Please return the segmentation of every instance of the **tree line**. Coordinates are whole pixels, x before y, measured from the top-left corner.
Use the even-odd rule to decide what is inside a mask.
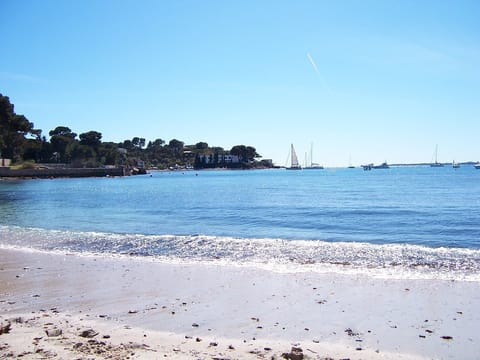
[[[48,137],[23,115],[15,114],[14,107],[9,98],[0,94],[0,158],[11,159],[14,164],[18,164],[27,162],[48,164],[53,163],[67,164],[74,167],[85,167],[118,166],[137,166],[144,163],[146,167],[162,169],[189,167],[201,168],[210,167],[239,167],[243,168],[272,166],[267,161],[258,161],[261,157],[253,146],[237,145],[228,150],[218,147],[211,147],[205,142],[199,142],[194,145],[185,145],[181,140],[173,139],[167,142],[159,138],[153,141],[146,142],[145,138],[137,137],[119,143],[102,141],[102,133],[95,131],[90,131],[78,134],[66,126],[58,126],[48,132]],[[236,161],[224,162],[225,155],[232,155],[236,157]]]

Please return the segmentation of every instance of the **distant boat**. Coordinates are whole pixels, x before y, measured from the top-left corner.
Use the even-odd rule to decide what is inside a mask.
[[[460,164],[459,164],[454,161],[452,163],[452,167],[456,169],[456,168],[460,168]]]
[[[430,167],[441,167],[445,166],[443,164],[438,162],[437,159],[438,149],[438,145],[436,145],[435,152],[435,162],[430,164]]]
[[[349,163],[348,168],[351,169],[355,168],[356,167],[352,165],[351,160],[351,154],[349,158]]]
[[[365,164],[367,165],[362,165],[364,171],[368,171],[373,170],[371,169],[375,166],[372,164]]]
[[[390,168],[386,161],[384,162],[383,163],[379,165],[373,166],[373,169],[388,169]]]
[[[286,167],[287,170],[300,170],[302,169],[300,165],[299,164],[298,160],[293,144],[291,144],[291,148],[290,153],[291,162],[290,167]]]
[[[323,169],[325,168],[321,165],[313,162],[313,144],[311,144],[310,153],[310,164],[308,167],[307,162],[305,158],[305,165],[304,169]]]
[[[475,169],[480,169],[480,162],[478,162],[474,165]]]

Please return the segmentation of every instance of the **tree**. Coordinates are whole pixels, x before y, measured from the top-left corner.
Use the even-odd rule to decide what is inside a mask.
[[[24,149],[23,147],[26,141],[25,137],[33,132],[38,133],[39,130],[34,130],[34,124],[28,120],[25,116],[16,114],[14,111],[14,105],[11,103],[9,98],[0,94],[0,155],[6,158],[14,159],[12,161],[18,161],[22,159]]]
[[[257,152],[255,148],[251,146],[247,146],[246,149],[246,154],[248,161],[254,161],[256,157],[257,158],[261,158],[261,157]]]
[[[142,149],[145,145],[145,140],[144,138],[134,137],[132,140],[132,144],[136,147],[140,149]]]
[[[94,131],[88,131],[90,132],[83,133],[79,135],[80,140],[80,144],[89,146],[95,148],[97,148],[101,143],[102,134],[100,132]]]
[[[168,146],[176,156],[180,155],[180,152],[183,150],[184,144],[183,142],[176,139],[171,139],[168,145]]]
[[[76,138],[77,134],[73,132],[72,131],[69,127],[61,126],[57,126],[55,129],[50,131],[49,134],[51,137],[56,136],[68,137],[68,138],[72,139],[72,140]]]
[[[196,144],[195,147],[198,150],[204,150],[208,149],[208,143],[204,142],[200,142]]]
[[[75,133],[69,128],[65,126],[59,126],[49,132],[50,137],[50,142],[52,145],[52,149],[54,156],[55,160],[65,162],[67,161],[66,153],[67,147],[71,144],[76,142],[75,138],[76,138],[77,134]]]
[[[237,155],[242,162],[254,161],[255,157],[256,158],[261,156],[257,153],[255,148],[250,146],[240,145],[236,145],[230,150],[230,154],[235,155]]]

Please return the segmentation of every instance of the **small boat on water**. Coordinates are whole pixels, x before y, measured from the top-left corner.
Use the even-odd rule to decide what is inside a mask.
[[[304,167],[304,169],[323,169],[325,168],[321,165],[316,163],[311,163],[310,166]]]
[[[390,168],[386,161],[384,162],[383,163],[379,165],[373,166],[373,169],[388,169]]]
[[[325,168],[321,165],[317,163],[313,162],[313,144],[311,144],[310,151],[310,163],[311,164],[307,165],[307,156],[305,156],[305,167],[302,169],[323,169]]]
[[[356,167],[352,165],[351,160],[351,154],[349,157],[349,164],[347,168],[350,169],[352,169]]]
[[[480,169],[480,162],[478,162],[474,165],[475,169]]]
[[[290,158],[291,164],[290,162],[290,167],[286,167],[287,170],[300,170],[302,169],[298,161],[298,160],[293,144],[291,144],[290,154]]]
[[[386,161],[379,165],[375,165],[372,163],[364,165],[362,165],[364,171],[368,171],[374,169],[389,169],[390,167]]]
[[[435,162],[430,164],[430,167],[441,167],[445,166],[443,164],[438,162],[437,160],[438,148],[438,144],[435,149]]]
[[[459,164],[454,161],[452,163],[452,167],[455,169],[460,168],[460,164]]]

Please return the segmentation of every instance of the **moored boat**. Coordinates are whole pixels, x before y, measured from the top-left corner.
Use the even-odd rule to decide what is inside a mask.
[[[287,170],[300,170],[302,169],[298,161],[298,160],[293,144],[291,144],[290,156],[291,162],[290,167],[286,167]]]
[[[390,168],[386,161],[384,162],[383,163],[379,165],[373,166],[373,169],[388,169]]]
[[[311,144],[310,151],[310,163],[311,164],[307,165],[307,157],[306,155],[305,161],[305,165],[304,169],[323,169],[325,168],[321,165],[317,163],[313,162],[313,144]]]
[[[435,162],[430,164],[430,167],[441,167],[445,166],[443,164],[438,162],[437,160],[438,150],[438,145],[436,145],[435,152]]]

